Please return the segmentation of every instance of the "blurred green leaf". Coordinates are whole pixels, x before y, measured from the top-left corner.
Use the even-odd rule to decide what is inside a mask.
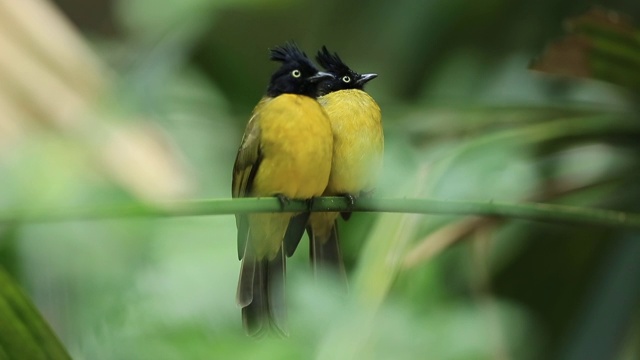
[[[201,203],[173,218],[167,210],[133,203],[126,189],[103,175],[99,166],[66,136],[42,131],[36,125],[13,138],[0,131],[0,209],[6,218],[81,215],[82,220],[38,224],[12,222],[0,231],[5,261],[59,332],[72,355],[81,359],[272,359],[323,358],[545,359],[603,349],[636,359],[638,333],[637,300],[629,285],[639,274],[628,262],[636,252],[613,251],[619,229],[595,227],[588,216],[582,226],[506,219],[469,221],[459,216],[356,213],[351,220],[340,224],[341,244],[350,268],[351,294],[341,295],[331,277],[314,277],[309,269],[306,242],[287,263],[291,338],[246,338],[234,297],[238,272],[235,222],[232,215],[203,216],[214,211],[231,211]],[[452,199],[483,206],[497,200],[515,204],[539,199],[580,209],[599,208],[637,214],[640,178],[637,101],[620,87],[601,82],[549,77],[527,71],[528,62],[541,45],[558,34],[562,20],[586,9],[588,0],[523,2],[455,0],[376,2],[262,0],[108,1],[54,0],[111,65],[118,79],[104,103],[108,113],[136,113],[154,124],[180,152],[188,171],[200,184],[194,199],[228,198],[234,157],[245,125],[275,66],[265,56],[268,48],[292,38],[310,54],[325,44],[357,71],[381,74],[366,89],[381,105],[385,130],[385,165],[376,198],[423,197],[440,199],[431,210],[449,210]],[[603,23],[574,22],[569,34],[587,40],[568,50],[587,50],[589,70],[620,84],[638,82],[632,74],[636,43],[627,28],[603,27]],[[428,258],[409,267],[402,265],[409,246],[444,244]],[[55,98],[35,75],[29,85],[42,101]],[[620,0],[618,13],[638,17],[637,0]],[[50,28],[27,11],[23,17],[49,40]],[[581,60],[560,52],[570,70],[580,70]],[[12,116],[0,116],[0,130],[13,126]],[[20,94],[12,94],[7,105],[26,104]],[[42,114],[23,106],[27,120]],[[1,29],[13,26],[3,12]],[[102,128],[87,127],[88,135],[100,134]],[[29,40],[26,32],[15,31],[16,38]],[[114,160],[128,160],[124,150]],[[627,328],[621,319],[636,319]],[[163,179],[149,179],[149,188]],[[58,104],[62,115],[69,104]],[[116,218],[94,220],[109,214]]]
[[[285,3],[290,3],[294,0],[243,0],[239,1],[229,0],[170,0],[159,2],[151,0],[117,0],[119,17],[130,31],[139,35],[156,37],[161,36],[185,27],[195,30],[208,26],[211,19],[215,17],[216,11],[229,6],[240,7],[247,6],[251,7],[281,5]]]
[[[49,359],[53,360],[64,359],[71,359],[64,348],[30,300],[8,274],[0,266],[0,358],[7,359]]]

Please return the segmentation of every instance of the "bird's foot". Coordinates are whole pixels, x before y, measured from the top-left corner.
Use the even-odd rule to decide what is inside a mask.
[[[315,197],[311,197],[305,201],[307,205],[307,210],[311,211],[312,210],[316,199]]]
[[[290,203],[290,199],[286,196],[282,194],[276,194],[275,196],[278,200],[280,204],[281,210],[284,210],[286,206]]]
[[[347,207],[349,210],[352,209],[355,205],[357,199],[356,195],[346,193],[340,195],[345,199],[347,203]]]
[[[350,211],[355,205],[357,198],[355,195],[347,193],[343,194],[340,195],[346,200],[347,204],[347,211],[345,211],[341,212],[341,214],[342,218],[346,221],[350,219],[351,215],[351,211]]]

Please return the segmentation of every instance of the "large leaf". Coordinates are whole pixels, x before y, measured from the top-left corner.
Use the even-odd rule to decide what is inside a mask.
[[[71,358],[49,326],[29,299],[4,269],[0,266],[0,359],[28,359],[32,360],[47,359],[54,360]]]

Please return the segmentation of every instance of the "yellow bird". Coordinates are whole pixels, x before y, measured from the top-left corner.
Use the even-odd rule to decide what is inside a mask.
[[[327,186],[331,168],[333,137],[328,116],[316,100],[319,83],[334,76],[319,71],[302,51],[292,42],[271,50],[269,59],[283,63],[272,76],[265,95],[255,108],[247,125],[237,156],[233,170],[232,197],[278,197],[283,204],[290,199],[309,199],[321,195]],[[238,254],[241,264],[237,296],[237,302],[242,308],[243,325],[248,334],[256,335],[271,327],[285,336],[287,332],[284,298],[285,262],[283,247],[285,239],[301,238],[309,214],[279,213],[260,214],[236,215],[236,222],[238,229]]]
[[[336,53],[332,54],[324,46],[316,57],[319,64],[335,77],[324,81],[321,85],[318,101],[329,115],[334,139],[331,172],[328,184],[322,196],[345,196],[352,205],[360,195],[370,194],[374,189],[382,164],[384,145],[384,140],[380,109],[377,103],[362,89],[367,82],[377,77],[377,74],[359,74],[349,68]],[[338,270],[345,277],[344,267],[338,240],[337,223],[338,212],[316,212],[311,214],[307,228],[310,240],[310,255],[314,271],[323,266]],[[287,244],[287,253],[293,253],[298,243]],[[348,221],[351,212],[342,212],[343,218]]]

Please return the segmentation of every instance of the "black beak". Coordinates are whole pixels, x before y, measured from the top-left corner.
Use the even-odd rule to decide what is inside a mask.
[[[329,73],[319,71],[314,75],[308,78],[307,80],[310,82],[315,83],[324,80],[331,79],[335,78],[335,76]]]
[[[360,75],[356,81],[356,85],[361,86],[362,86],[371,80],[375,79],[378,75],[374,73],[369,73],[371,74],[364,74]]]

